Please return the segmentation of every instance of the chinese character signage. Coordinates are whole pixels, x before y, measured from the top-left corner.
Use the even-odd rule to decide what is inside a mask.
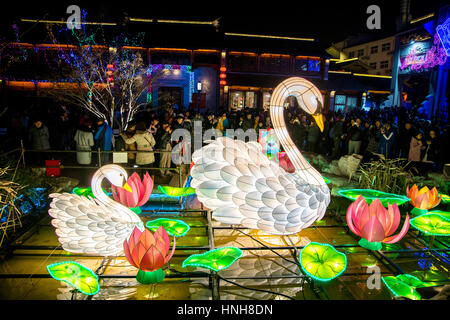
[[[425,71],[434,67],[438,65],[442,65],[446,62],[447,56],[444,49],[441,45],[441,42],[437,34],[435,34],[433,44],[430,49],[431,42],[419,42],[411,44],[402,50],[400,54],[400,69],[401,73],[416,72]]]

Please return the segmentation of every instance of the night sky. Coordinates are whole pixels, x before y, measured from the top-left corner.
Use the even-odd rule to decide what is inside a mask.
[[[77,4],[88,12],[87,21],[98,21],[111,22],[120,21],[126,12],[130,17],[147,18],[199,20],[213,20],[220,17],[224,31],[231,32],[281,35],[282,36],[313,37],[326,45],[342,40],[351,35],[366,33],[377,36],[391,35],[395,32],[396,22],[400,9],[400,0],[382,1],[378,0],[344,1],[256,1],[151,1],[102,2],[94,1],[87,2],[65,1],[51,3],[43,1],[30,3],[19,1],[11,3],[8,9],[1,12],[2,20],[1,34],[4,38],[6,33],[10,32],[12,22],[24,18],[40,19],[47,13],[46,19],[53,19],[60,20],[69,16],[65,12],[68,5]],[[431,12],[444,1],[434,0],[411,0],[411,16],[416,18]],[[381,9],[381,30],[367,30],[366,21],[369,15],[365,11],[370,4],[378,4]],[[183,28],[183,25],[177,25],[176,28]]]

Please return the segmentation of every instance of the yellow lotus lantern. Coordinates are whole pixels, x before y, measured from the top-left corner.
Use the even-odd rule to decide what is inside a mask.
[[[431,190],[426,186],[422,187],[419,191],[419,189],[415,183],[410,190],[408,186],[406,191],[407,195],[410,199],[410,203],[417,209],[412,211],[418,213],[423,213],[428,210],[438,205],[441,201],[441,197],[438,192],[435,186]]]

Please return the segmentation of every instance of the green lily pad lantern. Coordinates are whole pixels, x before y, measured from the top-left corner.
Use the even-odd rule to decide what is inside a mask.
[[[395,277],[393,276],[382,277],[382,280],[386,286],[391,292],[395,296],[400,296],[408,298],[412,300],[420,300],[421,296],[415,289],[417,288],[429,286],[423,282],[419,279],[414,276],[407,274],[402,274]]]
[[[444,284],[448,282],[449,276],[450,275],[445,272],[434,270],[428,270],[424,271],[420,270],[419,271],[415,271],[410,274],[414,276],[428,286],[435,286]]]
[[[388,203],[392,204],[396,202],[398,206],[409,201],[410,199],[403,195],[399,195],[380,191],[371,189],[346,189],[344,190],[338,190],[339,195],[348,199],[354,201],[361,195],[365,198],[367,203],[370,204],[374,200],[378,198],[385,207],[388,207]]]
[[[450,212],[437,210],[433,210],[433,211],[428,212],[428,214],[436,214],[441,216],[447,219],[450,219]]]
[[[62,262],[53,264],[47,266],[47,269],[52,278],[59,281],[63,281],[70,285],[74,287],[84,294],[89,295],[93,295],[97,294],[100,288],[98,281],[98,276],[93,271],[86,267],[78,263],[71,261],[66,262]]]
[[[441,198],[441,201],[445,203],[450,203],[450,196],[446,194],[440,194]]]
[[[159,185],[158,188],[159,191],[171,197],[189,196],[190,195],[195,194],[195,188],[189,187],[185,187],[179,188],[181,187],[163,186]]]
[[[190,256],[185,260],[183,261],[182,266],[184,268],[189,266],[196,267],[201,267],[209,269],[217,272],[221,270],[226,269],[229,267],[242,256],[242,252],[239,248],[233,247],[224,247],[220,248],[217,248],[206,252],[202,254],[195,254]]]
[[[323,176],[322,177],[324,180],[326,184],[330,184],[331,182],[329,179]]]
[[[329,281],[341,275],[346,269],[347,263],[347,259],[345,254],[337,251],[333,246],[326,244],[311,242],[301,250],[299,259],[301,267],[305,274],[318,281]]]
[[[433,213],[429,213],[414,218],[410,220],[411,226],[420,231],[428,235],[435,236],[450,236],[450,220],[438,214]]]
[[[171,236],[177,237],[181,237],[185,235],[190,229],[189,225],[183,221],[179,220],[163,218],[159,218],[159,219],[152,220],[147,222],[146,227],[151,230],[149,231],[155,232],[161,226],[163,226],[167,233]]]
[[[81,188],[77,187],[72,190],[72,191],[75,195],[76,194],[80,196],[83,196],[87,198],[89,197],[94,198],[95,198],[94,194],[92,192],[91,187]],[[103,192],[106,194],[108,193],[102,188]]]

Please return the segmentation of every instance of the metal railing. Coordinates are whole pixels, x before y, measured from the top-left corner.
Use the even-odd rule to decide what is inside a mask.
[[[30,168],[42,168],[46,169],[49,168],[72,169],[97,169],[106,163],[102,163],[102,154],[126,153],[128,158],[128,154],[133,154],[146,153],[157,154],[172,153],[172,150],[159,150],[145,151],[135,150],[113,151],[104,151],[99,148],[92,150],[55,150],[51,149],[45,150],[34,150],[25,148],[22,140],[21,143],[21,147],[11,150],[0,155],[2,157],[6,157],[17,152],[20,153],[21,157],[22,166]],[[77,153],[88,153],[97,155],[97,162],[94,161],[94,157],[91,157],[91,164],[93,161],[95,165],[87,164],[89,165],[71,164],[67,165],[63,164],[53,166],[45,165],[27,164],[25,156],[28,153],[51,154],[53,158],[55,154],[75,154],[74,160]],[[164,171],[174,171],[179,176],[179,186],[182,187],[182,165],[178,165],[175,167],[160,167],[140,165],[134,166],[128,166],[128,163],[116,163],[126,169],[135,170]],[[112,161],[108,161],[108,163],[115,163]],[[175,152],[180,153],[180,150]]]

